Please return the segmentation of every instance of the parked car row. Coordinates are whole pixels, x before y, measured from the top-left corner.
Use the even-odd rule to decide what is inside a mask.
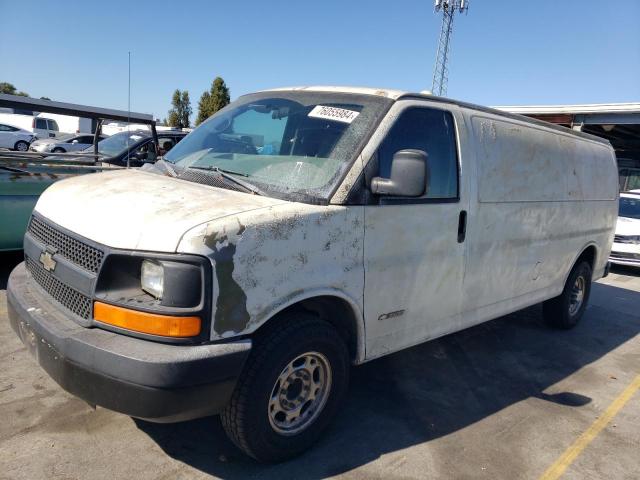
[[[56,153],[62,153],[82,151],[93,146],[94,139],[94,135],[90,134],[83,134],[75,135],[71,134],[52,138],[32,141],[29,150],[36,152],[43,153],[49,152]],[[99,138],[101,142],[108,137],[102,134]]]
[[[158,157],[163,155],[170,151],[187,133],[179,131],[171,131],[163,132],[158,137],[158,145],[156,145],[150,132],[145,130],[136,130],[134,131],[118,133],[106,138],[98,143],[98,153],[104,157],[102,161],[108,164],[122,166],[139,167],[147,163],[154,163]],[[93,153],[93,146],[91,145],[82,151],[88,153]]]

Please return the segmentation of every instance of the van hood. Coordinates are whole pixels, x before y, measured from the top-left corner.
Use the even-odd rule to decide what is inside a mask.
[[[183,234],[193,227],[212,220],[239,213],[268,207],[288,202],[281,200],[207,186],[157,174],[130,169],[82,175],[55,183],[42,194],[35,208],[39,214],[61,226],[93,241],[115,248],[165,252],[174,252]]]
[[[615,234],[617,235],[630,236],[640,236],[640,219],[631,218],[625,217],[618,217],[617,222]]]

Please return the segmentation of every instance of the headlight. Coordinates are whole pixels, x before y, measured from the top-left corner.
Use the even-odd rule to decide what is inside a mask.
[[[148,260],[143,260],[141,267],[141,289],[158,299],[162,299],[164,290],[164,269],[162,265],[156,262]]]

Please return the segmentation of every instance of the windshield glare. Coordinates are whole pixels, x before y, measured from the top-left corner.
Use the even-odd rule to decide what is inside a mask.
[[[147,136],[143,133],[137,132],[120,132],[104,139],[98,142],[98,153],[111,157],[116,156],[125,151],[127,147],[135,144]],[[93,146],[92,146],[84,150],[87,152],[93,152]]]
[[[619,216],[629,218],[640,219],[640,197],[636,198],[624,197],[620,197],[619,202]]]
[[[326,196],[341,175],[350,164],[389,103],[388,99],[373,96],[300,92],[273,92],[245,96],[219,112],[197,128],[167,154],[164,159],[182,167],[209,169],[217,168],[245,176],[247,180],[272,193]]]

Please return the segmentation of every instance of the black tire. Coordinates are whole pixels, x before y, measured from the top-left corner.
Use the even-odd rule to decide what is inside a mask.
[[[14,150],[19,151],[25,152],[29,150],[29,143],[25,141],[18,141],[14,146]]]
[[[221,414],[222,425],[232,442],[248,455],[261,462],[277,462],[285,460],[301,453],[315,443],[334,416],[347,390],[350,364],[348,350],[343,339],[329,323],[307,313],[287,314],[278,321],[278,327],[255,337],[253,348],[230,402]],[[284,414],[281,410],[274,415],[273,403],[281,397],[286,401],[293,384],[286,390],[280,386],[276,388],[276,382],[285,374],[285,370],[296,359],[318,353],[329,367],[330,374],[322,378],[330,378],[323,397],[325,403],[314,409],[312,401],[301,400],[303,413],[297,418],[304,422],[305,415],[309,423],[304,423],[302,431],[283,433],[278,431],[275,422],[286,421],[277,419],[277,415]],[[318,369],[311,365],[311,375],[315,382]],[[308,390],[304,385],[296,395],[303,397]],[[313,388],[318,396],[319,389]]]
[[[592,276],[592,269],[588,262],[583,260],[578,262],[571,271],[568,277],[564,288],[562,294],[543,303],[543,315],[546,322],[553,327],[563,329],[569,329],[575,327],[581,318],[587,306],[591,290]],[[576,302],[578,290],[582,291],[582,298],[578,306]],[[582,290],[578,287],[580,279],[583,283]]]
[[[65,149],[60,147],[57,147],[52,150],[52,153],[66,153],[66,151]]]

